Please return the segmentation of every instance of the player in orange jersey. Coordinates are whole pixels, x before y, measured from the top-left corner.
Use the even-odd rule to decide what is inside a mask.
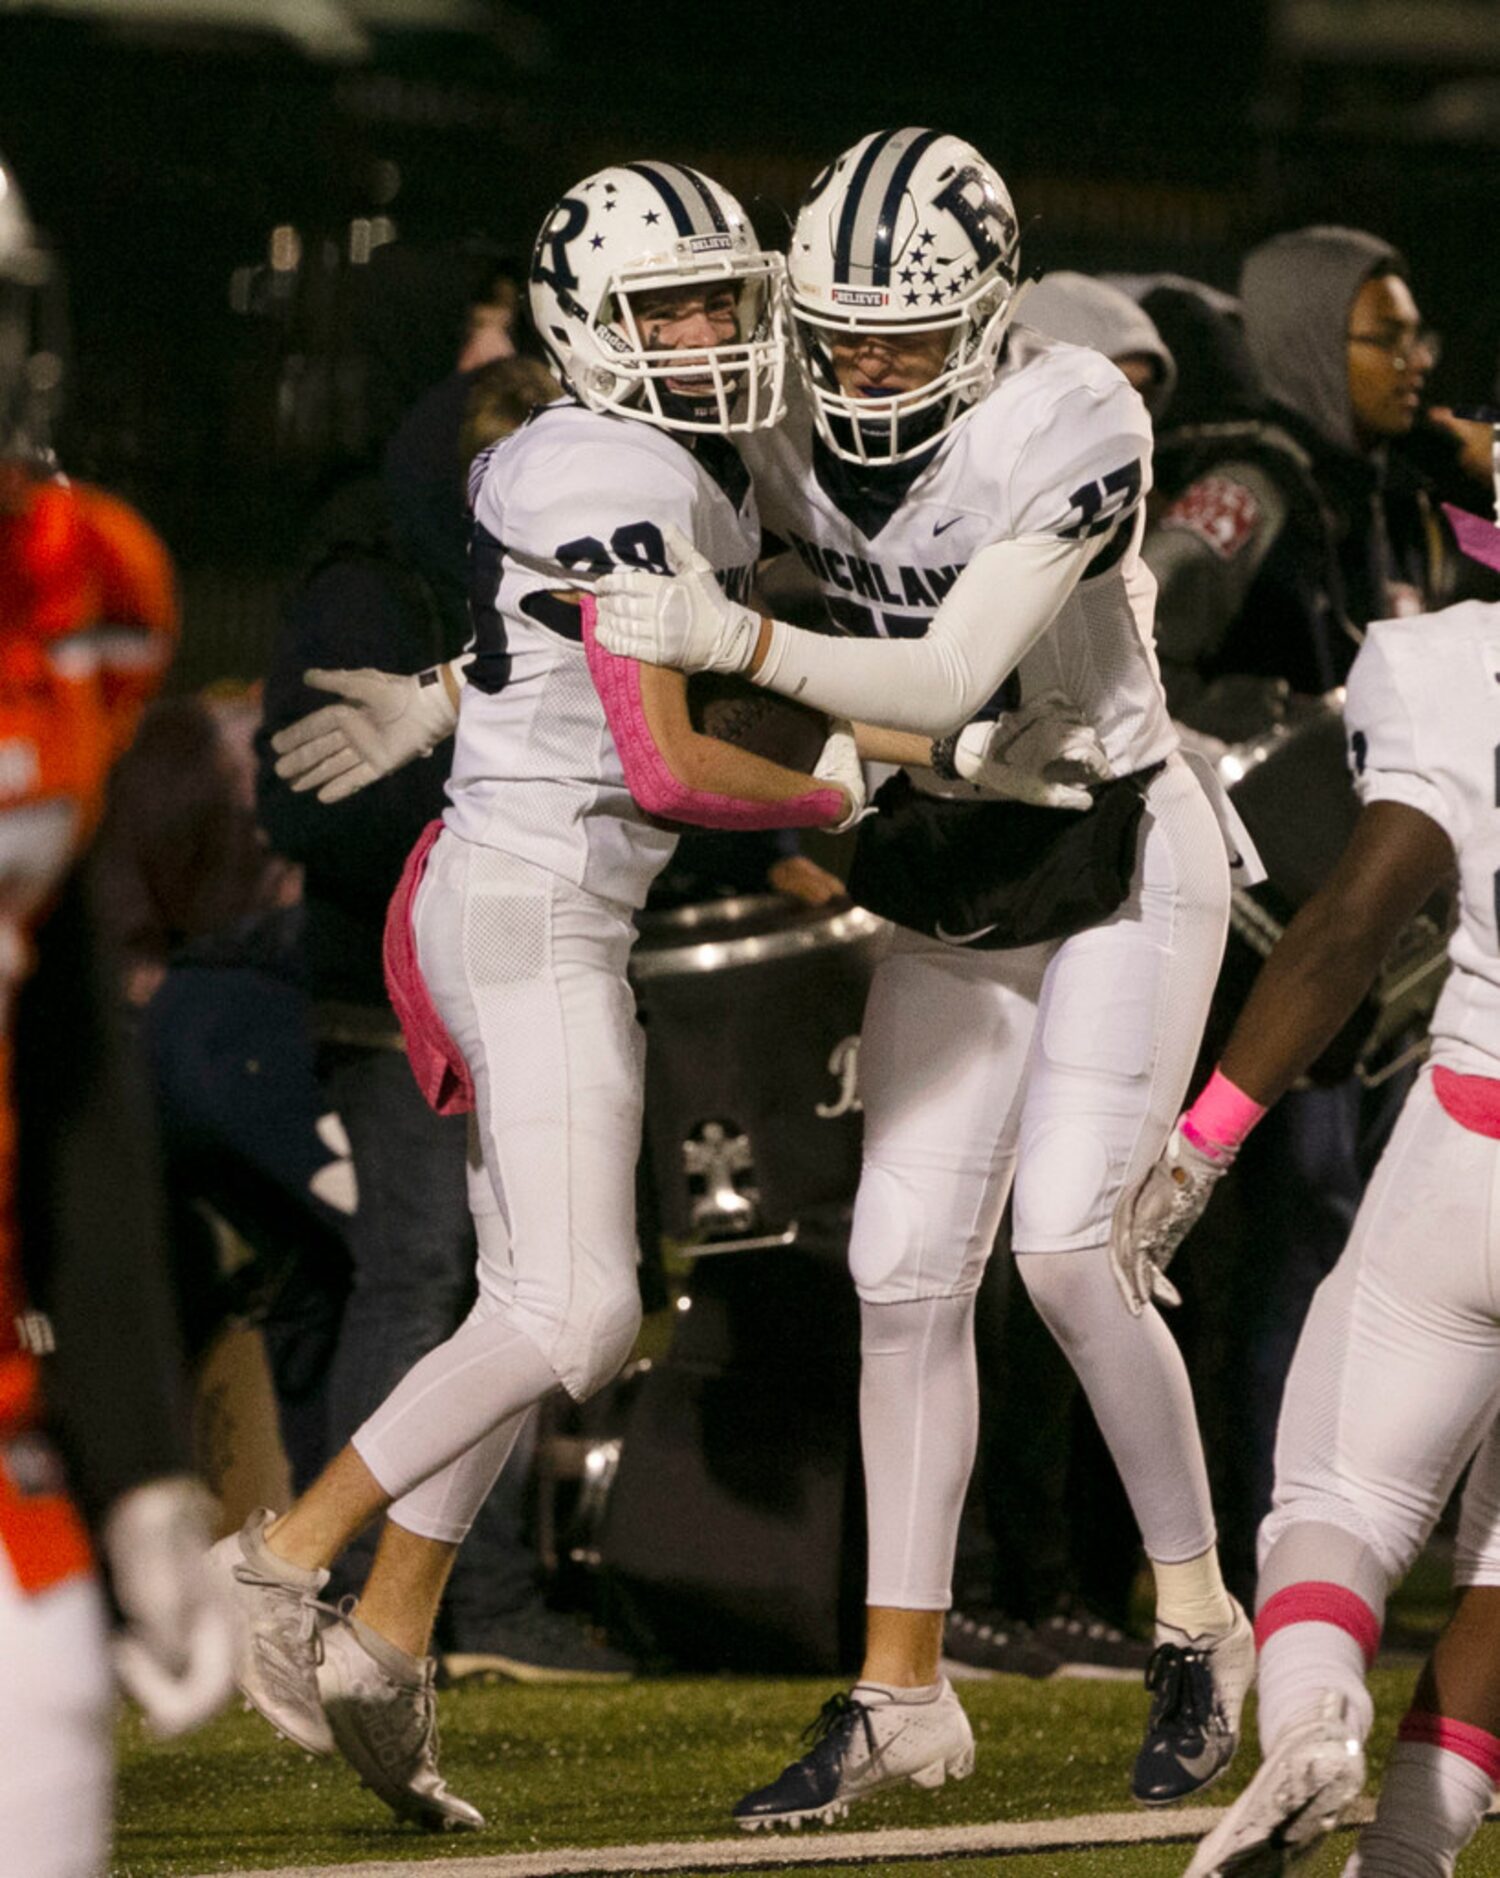
[[[169,661],[177,618],[170,561],[157,537],[129,507],[95,490],[69,485],[50,470],[45,419],[61,362],[38,335],[52,265],[35,240],[14,180],[0,162],[0,1878],[94,1878],[107,1855],[112,1704],[105,1611],[89,1529],[97,1532],[122,1627],[115,1667],[158,1733],[173,1733],[210,1715],[229,1691],[230,1630],[200,1561],[209,1538],[203,1492],[189,1477],[178,1402],[180,1370],[151,1155],[135,1124],[143,1112],[91,941],[80,857],[102,811],[106,780]]]

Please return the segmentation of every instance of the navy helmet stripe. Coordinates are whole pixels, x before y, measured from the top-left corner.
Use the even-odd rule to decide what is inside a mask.
[[[888,182],[874,238],[872,286],[889,286],[894,237],[900,206],[913,170],[922,156],[938,139],[939,132],[928,130],[917,135],[901,156]]]
[[[672,183],[653,166],[646,163],[630,163],[623,167],[643,177],[654,185],[671,215],[678,235],[685,236],[708,231],[695,228],[693,218],[685,202]]]
[[[683,236],[728,232],[728,224],[719,203],[703,177],[687,166],[673,163],[642,163],[627,163],[626,168],[652,182],[672,215],[677,234]]]
[[[884,149],[898,133],[886,132],[874,134],[860,159],[845,195],[834,245],[834,281],[848,283],[850,276],[853,240],[862,197],[871,172]]]
[[[687,184],[700,198],[709,217],[713,232],[727,232],[728,225],[718,202],[702,176],[687,165],[668,164],[662,166],[686,179]]]

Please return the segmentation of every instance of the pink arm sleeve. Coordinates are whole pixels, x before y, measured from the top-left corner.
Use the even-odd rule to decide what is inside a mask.
[[[778,801],[757,801],[691,788],[677,778],[652,736],[640,696],[640,668],[635,660],[611,654],[595,637],[596,602],[591,594],[580,594],[583,642],[591,676],[600,697],[630,791],[641,808],[651,815],[673,821],[720,829],[749,830],[831,825],[845,814],[844,794],[835,787],[821,787]]]

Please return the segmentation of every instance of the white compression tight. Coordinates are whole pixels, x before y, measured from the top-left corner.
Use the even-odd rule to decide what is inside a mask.
[[[1108,1248],[1103,1245],[1073,1252],[1017,1254],[1017,1266],[1034,1304],[1078,1375],[1130,1499],[1148,1557],[1160,1563],[1179,1563],[1199,1557],[1213,1546],[1216,1537],[1206,1468],[1186,1368],[1176,1341],[1153,1305],[1136,1318],[1124,1311],[1111,1268]]]
[[[462,1541],[508,1456],[530,1407],[557,1384],[553,1369],[530,1338],[499,1313],[482,1311],[483,1299],[453,1337],[414,1366],[353,1438],[361,1458],[393,1500],[389,1517],[406,1530],[451,1544]]]
[[[870,1605],[921,1610],[948,1609],[959,1516],[975,1453],[978,1419],[978,1391],[973,1332],[974,1296],[968,1294],[890,1303],[861,1303],[861,1435],[865,1470],[870,1562],[867,1601]]]
[[[976,1448],[978,1392],[973,1336],[973,1294],[861,1306],[862,1362],[860,1405],[870,1560],[867,1603],[916,1611],[948,1609],[959,1519]],[[1129,1494],[1147,1553],[1160,1564],[1200,1558],[1216,1541],[1210,1495],[1186,1369],[1175,1341],[1154,1307],[1135,1319],[1123,1310],[1104,1246],[1075,1252],[1018,1255],[1018,1268],[1041,1315],[1083,1381],[1094,1412]]]

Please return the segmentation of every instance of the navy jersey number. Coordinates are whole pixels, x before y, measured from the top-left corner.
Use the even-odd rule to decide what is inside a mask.
[[[1078,511],[1078,520],[1058,531],[1063,538],[1088,539],[1105,532],[1136,506],[1141,493],[1142,473],[1139,460],[1133,459],[1102,478],[1084,484],[1069,495],[1070,505]]]

